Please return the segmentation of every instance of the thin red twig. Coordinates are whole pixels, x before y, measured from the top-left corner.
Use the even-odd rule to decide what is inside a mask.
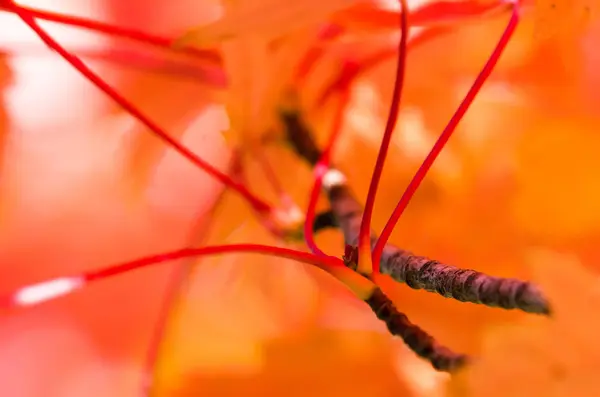
[[[294,77],[294,81],[297,86],[301,87],[304,81],[317,63],[325,54],[325,49],[322,43],[330,41],[340,36],[345,31],[341,26],[334,24],[329,24],[324,27],[321,30],[317,35],[316,42],[304,55],[296,68]]]

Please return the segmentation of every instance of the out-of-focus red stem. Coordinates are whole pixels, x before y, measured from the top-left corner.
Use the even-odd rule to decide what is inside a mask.
[[[294,78],[295,84],[300,87],[311,71],[320,58],[321,59],[325,51],[323,47],[323,43],[332,40],[341,35],[344,31],[344,29],[338,25],[334,24],[329,24],[322,29],[317,36],[316,42],[306,53],[300,61],[298,66],[297,66]]]
[[[164,295],[162,304],[160,308],[157,321],[149,342],[147,352],[144,359],[143,368],[142,379],[140,387],[140,397],[147,397],[151,396],[157,364],[160,358],[162,343],[164,339],[168,324],[175,305],[180,295],[181,290],[192,271],[192,267],[190,263],[185,263],[176,268],[169,279],[166,291]]]
[[[142,373],[142,378],[140,388],[140,397],[151,397],[154,384],[155,376],[162,352],[164,339],[168,330],[168,326],[173,312],[175,312],[184,287],[188,279],[191,275],[197,264],[193,259],[177,264],[169,276],[169,278],[155,325],[151,333],[146,354],[143,362]],[[202,240],[203,242],[214,224],[215,220],[214,211],[209,217],[207,222],[199,218],[190,235],[188,247],[192,247]],[[222,199],[222,194],[218,202]]]
[[[269,205],[249,191],[247,187],[234,181],[227,175],[221,172],[195,154],[176,140],[171,137],[163,130],[121,95],[113,88],[95,73],[76,56],[67,51],[59,44],[43,29],[36,23],[34,18],[26,11],[15,5],[13,10],[49,47],[55,51],[91,82],[112,99],[148,128],[158,137],[183,156],[228,187],[234,190],[243,196],[254,209],[261,213],[271,212],[271,208]]]
[[[350,96],[350,90],[348,88],[342,92],[339,105],[335,115],[329,140],[320,159],[314,168],[314,180],[309,202],[306,212],[306,216],[304,226],[304,235],[306,243],[312,252],[319,255],[326,255],[317,245],[314,240],[313,227],[315,217],[316,207],[322,185],[323,179],[330,166],[331,154],[338,139],[343,126],[345,112]]]
[[[135,30],[112,25],[80,17],[71,16],[30,7],[17,5],[10,2],[0,2],[0,9],[9,12],[16,13],[16,10],[21,10],[26,12],[32,17],[39,19],[53,22],[76,27],[136,41],[150,45],[186,54],[216,63],[221,61],[221,57],[217,51],[213,49],[200,49],[189,47],[173,47],[173,39],[154,35]]]
[[[390,110],[385,130],[373,173],[368,193],[360,229],[358,248],[359,250],[359,270],[363,272],[371,272],[375,269],[365,269],[368,259],[363,258],[365,254],[371,255],[371,221],[377,190],[393,132],[396,125],[400,104],[405,74],[405,68],[407,52],[407,45],[409,30],[409,11],[406,0],[400,0],[401,8],[400,16],[401,22],[401,36],[398,52],[398,61],[396,73],[396,77]]]
[[[165,57],[136,50],[127,49],[123,50],[114,48],[102,49],[83,47],[64,46],[70,53],[85,59],[92,59],[111,63],[152,73],[169,75],[175,78],[188,79],[213,88],[220,89],[226,88],[227,78],[225,71],[218,65],[208,64],[191,58],[181,59],[165,59]],[[3,46],[1,51],[8,56],[28,56],[35,57],[54,56],[52,52],[45,51],[45,47],[29,43],[13,43]]]
[[[347,65],[333,82],[326,87],[315,103],[316,108],[323,107],[331,96],[338,91],[344,89],[365,73],[398,54],[397,46],[381,49],[359,61]],[[434,38],[451,31],[458,26],[435,26],[430,28],[426,28],[417,34],[408,38],[407,47],[408,51]]]
[[[513,34],[517,26],[519,19],[519,5],[514,1],[512,14],[508,24],[499,41],[485,65],[479,74],[463,100],[418,170],[408,186],[384,228],[373,250],[372,254],[373,266],[378,268],[380,259],[384,248],[397,222],[432,165],[435,160],[450,138],[463,117],[476,97],[481,88],[492,72]]]
[[[126,273],[146,267],[178,259],[202,256],[241,253],[254,253],[264,255],[279,257],[317,266],[325,269],[338,266],[343,266],[343,262],[338,258],[328,256],[324,257],[301,251],[280,247],[256,244],[232,244],[228,245],[220,245],[197,248],[187,248],[145,257],[89,272],[82,276],[87,283],[106,279],[118,275]]]

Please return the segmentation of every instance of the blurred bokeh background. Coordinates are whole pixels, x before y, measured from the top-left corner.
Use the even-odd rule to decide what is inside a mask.
[[[243,201],[172,151],[42,44],[15,15],[0,12],[0,291],[9,291],[22,285],[192,244],[247,242],[281,244],[261,227]],[[594,275],[600,255],[600,156],[600,81],[598,77],[600,24],[585,12],[594,2],[528,2],[521,24],[500,63],[398,225],[391,241],[405,248],[456,265],[508,277],[532,278],[530,255],[533,249],[570,253]],[[443,396],[446,377],[433,371],[384,330],[367,309],[336,282],[320,272],[288,261],[240,255],[198,261],[169,327],[158,373],[159,395],[306,395]],[[11,397],[139,396],[143,365],[169,282],[175,262],[104,281],[75,294],[34,307],[0,313],[0,394]],[[214,166],[228,171],[232,155],[223,134],[230,122],[213,89],[215,66],[208,61],[194,61],[137,43],[40,21],[59,42],[79,56],[137,106]],[[403,190],[496,44],[509,15],[505,11],[476,22],[468,21],[452,31],[411,50],[401,114],[376,204],[374,227],[381,229]],[[396,60],[392,57],[356,79],[335,159],[360,197],[365,197],[388,109]],[[171,37],[219,17],[218,2],[189,0],[38,0],[19,3]],[[390,288],[396,304],[415,322],[456,350],[480,354],[482,334],[523,320],[523,315],[451,301],[403,286]],[[301,94],[319,138],[326,138],[335,103],[310,109],[322,87],[337,77],[344,62],[357,60],[398,40],[395,32],[365,32],[331,47],[315,77]],[[304,209],[311,182],[311,171],[282,144],[272,143],[263,151],[285,189]],[[262,197],[277,199],[257,161],[244,163],[250,187]],[[328,231],[317,239],[333,255],[343,252],[339,235]],[[424,1],[408,1],[415,9]]]

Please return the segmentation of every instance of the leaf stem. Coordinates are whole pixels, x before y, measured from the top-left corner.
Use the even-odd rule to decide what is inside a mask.
[[[271,206],[256,196],[245,186],[236,182],[195,154],[189,149],[170,136],[162,129],[145,115],[136,107],[122,96],[111,86],[95,73],[77,56],[69,52],[51,37],[44,29],[40,27],[32,16],[24,9],[17,5],[13,6],[13,12],[19,16],[40,38],[46,45],[55,51],[93,84],[136,118],[169,146],[210,175],[215,178],[228,187],[234,190],[243,196],[254,209],[261,213],[271,212]]]
[[[401,22],[401,36],[398,51],[398,59],[396,72],[396,76],[389,115],[373,172],[362,219],[360,230],[358,246],[359,251],[358,264],[358,271],[363,274],[368,274],[379,271],[379,264],[372,262],[371,255],[371,246],[370,242],[371,234],[371,220],[378,187],[393,132],[396,125],[400,104],[405,75],[405,69],[407,53],[406,53],[409,30],[409,10],[406,0],[400,0],[401,8],[400,16]]]
[[[27,306],[44,302],[68,294],[85,287],[91,283],[107,279],[151,266],[157,265],[179,259],[203,256],[242,253],[252,253],[294,260],[299,262],[313,265],[331,273],[336,272],[336,268],[344,268],[341,259],[329,256],[319,256],[309,253],[286,248],[256,244],[232,244],[228,245],[219,245],[197,248],[186,248],[143,257],[133,260],[105,267],[70,277],[60,277],[22,287],[0,300],[0,306],[11,307]]]
[[[517,26],[519,19],[519,9],[517,4],[513,4],[513,12],[506,28],[492,53],[463,100],[418,170],[409,184],[385,226],[373,249],[372,258],[375,264],[379,263],[384,248],[392,232],[400,217],[408,205],[411,199],[434,162],[443,149],[479,92],[481,88],[492,72],[511,38]]]
[[[129,39],[153,46],[187,54],[211,62],[220,63],[221,59],[217,51],[212,49],[200,49],[188,47],[178,48],[173,47],[174,40],[169,38],[159,36],[92,20],[80,17],[72,16],[25,6],[17,5],[10,2],[0,2],[0,10],[18,14],[18,10],[26,12],[29,15],[34,18],[76,27],[118,37]]]

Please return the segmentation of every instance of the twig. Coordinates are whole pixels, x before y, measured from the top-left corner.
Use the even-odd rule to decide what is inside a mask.
[[[287,109],[281,109],[279,115],[285,128],[286,138],[290,144],[292,149],[303,159],[308,162],[311,166],[315,166],[322,155],[322,151],[318,147],[309,128],[298,111]]]
[[[328,210],[318,213],[316,217],[313,224],[313,232],[316,233],[320,232],[320,231],[332,228],[338,228],[339,226],[336,219],[335,215],[332,210]]]
[[[424,290],[437,293],[445,297],[467,302],[506,309],[516,309],[531,313],[550,314],[548,301],[537,287],[531,283],[515,279],[494,277],[473,270],[463,269],[423,257],[389,244],[384,249],[380,264],[380,271],[390,276],[397,282],[405,283],[411,288]],[[344,235],[345,244],[353,247],[357,246],[362,214],[362,208],[343,179],[334,183],[324,184],[324,189],[328,196],[331,208]],[[297,111],[295,115],[288,109],[282,118],[288,140],[300,157],[312,165],[316,163],[320,152],[316,145],[310,129]],[[378,237],[372,233],[371,242],[373,247]]]
[[[439,344],[433,337],[416,325],[410,322],[406,315],[398,311],[391,301],[380,289],[376,289],[372,296],[365,301],[380,320],[384,322],[392,335],[401,337],[408,347],[421,357],[429,361],[436,370],[451,372],[467,363],[468,359],[466,355],[456,353],[444,346]]]

